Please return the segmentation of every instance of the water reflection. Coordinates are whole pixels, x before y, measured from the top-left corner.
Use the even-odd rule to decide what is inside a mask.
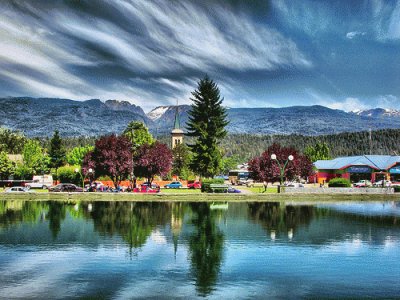
[[[249,281],[254,282],[254,286],[263,287],[266,283],[277,291],[288,283],[288,279],[305,286],[315,282],[314,291],[307,296],[322,295],[329,297],[333,295],[315,286],[350,288],[343,280],[343,275],[355,279],[363,274],[363,288],[353,296],[364,296],[363,291],[371,290],[375,282],[371,278],[385,276],[386,291],[391,293],[378,295],[397,295],[400,291],[393,283],[400,271],[399,255],[400,235],[399,217],[400,207],[397,202],[375,203],[343,203],[308,205],[286,205],[282,203],[219,203],[139,202],[108,202],[0,201],[0,273],[7,274],[0,278],[0,290],[12,276],[15,264],[5,264],[22,253],[29,257],[29,252],[55,250],[66,257],[73,257],[75,269],[82,265],[86,266],[83,273],[96,274],[91,291],[98,289],[100,294],[113,295],[124,282],[113,283],[105,289],[104,282],[110,280],[110,272],[121,281],[131,278],[139,281],[147,273],[146,283],[154,288],[160,282],[166,285],[164,297],[180,296],[168,294],[168,288],[176,291],[179,284],[190,299],[193,294],[187,291],[193,286],[195,296],[223,296],[229,286],[249,288]],[[79,257],[91,257],[90,251],[103,253],[95,264],[85,265],[86,261],[79,261]],[[74,272],[70,270],[63,275],[63,280],[82,284],[82,279],[74,279]],[[265,291],[261,289],[253,294],[263,299]],[[124,249],[125,256],[119,257],[115,248]],[[39,276],[42,268],[37,268],[34,273]],[[51,262],[53,255],[44,255]],[[20,275],[14,275],[18,284]],[[130,286],[138,286],[135,280]],[[90,295],[84,292],[79,297]],[[128,261],[125,253],[130,253]],[[30,273],[25,268],[23,274]],[[381,266],[386,266],[383,273]]]
[[[307,227],[311,221],[314,213],[314,210],[312,206],[297,206],[287,205],[277,202],[260,202],[256,203],[248,203],[248,210],[249,218],[263,227],[270,235],[271,240],[275,240],[277,236],[285,236],[291,240],[295,233],[297,227],[302,226]]]
[[[193,215],[190,223],[194,225],[195,231],[189,236],[189,250],[193,276],[195,278],[197,290],[199,294],[204,296],[210,293],[217,281],[223,257],[224,235],[216,224],[215,218],[219,216],[222,212],[215,210],[210,210],[210,203],[194,203],[190,205]]]

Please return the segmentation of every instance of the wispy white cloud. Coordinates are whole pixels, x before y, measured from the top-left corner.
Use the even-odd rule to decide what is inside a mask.
[[[354,97],[347,97],[341,100],[333,97],[330,95],[316,91],[311,89],[307,89],[306,92],[311,99],[311,103],[314,104],[325,106],[332,109],[337,109],[342,110],[348,112],[357,110],[361,110],[371,108],[371,106]]]
[[[346,38],[350,39],[354,39],[354,38],[366,35],[366,32],[354,31],[350,31],[352,32],[348,32],[346,35]]]
[[[44,1],[33,6],[28,2],[19,2],[17,6],[1,3],[0,36],[2,43],[0,47],[0,80],[11,82],[13,86],[19,86],[17,94],[22,95],[53,97],[64,97],[77,99],[98,98],[103,99],[120,97],[144,106],[175,103],[176,99],[189,101],[190,92],[195,88],[194,79],[207,73],[213,77],[218,76],[222,85],[228,72],[273,71],[282,68],[311,68],[312,62],[297,46],[294,42],[272,27],[258,24],[247,14],[234,12],[215,3],[208,7],[200,6],[195,2],[177,1],[173,5],[168,1],[137,1],[117,0],[112,2],[100,1],[94,5],[114,11],[112,15],[96,15],[94,11],[77,9],[65,4],[51,5],[51,9],[43,9]]]
[[[376,101],[373,101],[376,103],[376,107],[392,109],[400,109],[400,101],[399,97],[392,95],[381,95],[377,97]]]

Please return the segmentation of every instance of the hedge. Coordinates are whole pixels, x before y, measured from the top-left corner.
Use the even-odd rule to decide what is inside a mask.
[[[393,189],[394,187],[394,192],[399,193],[400,191],[400,186],[394,186]]]
[[[219,178],[217,179],[202,179],[201,190],[201,192],[206,192],[208,193],[213,191],[210,188],[210,184],[224,184],[224,180],[223,178]]]
[[[344,178],[334,178],[330,180],[328,184],[329,187],[351,187],[351,183],[348,179]]]

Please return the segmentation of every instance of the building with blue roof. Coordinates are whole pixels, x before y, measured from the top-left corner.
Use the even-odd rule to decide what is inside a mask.
[[[330,160],[317,160],[314,164],[317,170],[316,178],[319,183],[329,182],[330,179],[340,177],[350,179],[353,183],[363,179],[373,182],[384,179],[394,181],[400,181],[400,156],[378,155],[365,155],[361,156],[340,157]]]

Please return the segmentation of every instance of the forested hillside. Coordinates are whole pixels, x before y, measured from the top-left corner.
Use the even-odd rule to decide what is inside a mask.
[[[368,131],[353,133],[344,133],[329,135],[312,136],[292,135],[262,135],[240,134],[230,134],[222,141],[221,148],[223,149],[225,156],[237,156],[238,160],[242,162],[247,161],[251,158],[262,153],[269,146],[275,142],[285,146],[292,146],[301,152],[309,145],[313,146],[318,142],[324,142],[329,146],[332,157],[352,155],[376,154],[395,155],[400,155],[400,129],[386,129],[371,132],[371,143],[369,138],[370,134]],[[9,153],[20,153],[26,138],[20,133],[4,129],[0,129],[0,151],[5,151]],[[77,146],[94,145],[95,137],[62,137],[67,150]],[[170,135],[163,135],[156,138],[165,144],[170,144]],[[40,138],[41,144],[48,149],[49,138]],[[185,142],[190,144],[190,138],[185,137]]]
[[[386,129],[371,132],[371,144],[370,141],[370,133],[367,131],[355,133],[345,133],[329,135],[313,136],[291,135],[262,135],[240,134],[229,134],[223,141],[221,146],[226,156],[236,155],[242,161],[246,161],[255,156],[260,154],[272,144],[275,142],[285,146],[292,146],[302,152],[309,145],[314,145],[318,142],[325,142],[329,146],[332,157],[343,156],[373,154],[400,155],[400,129]],[[159,138],[168,143],[169,137],[165,136]]]

